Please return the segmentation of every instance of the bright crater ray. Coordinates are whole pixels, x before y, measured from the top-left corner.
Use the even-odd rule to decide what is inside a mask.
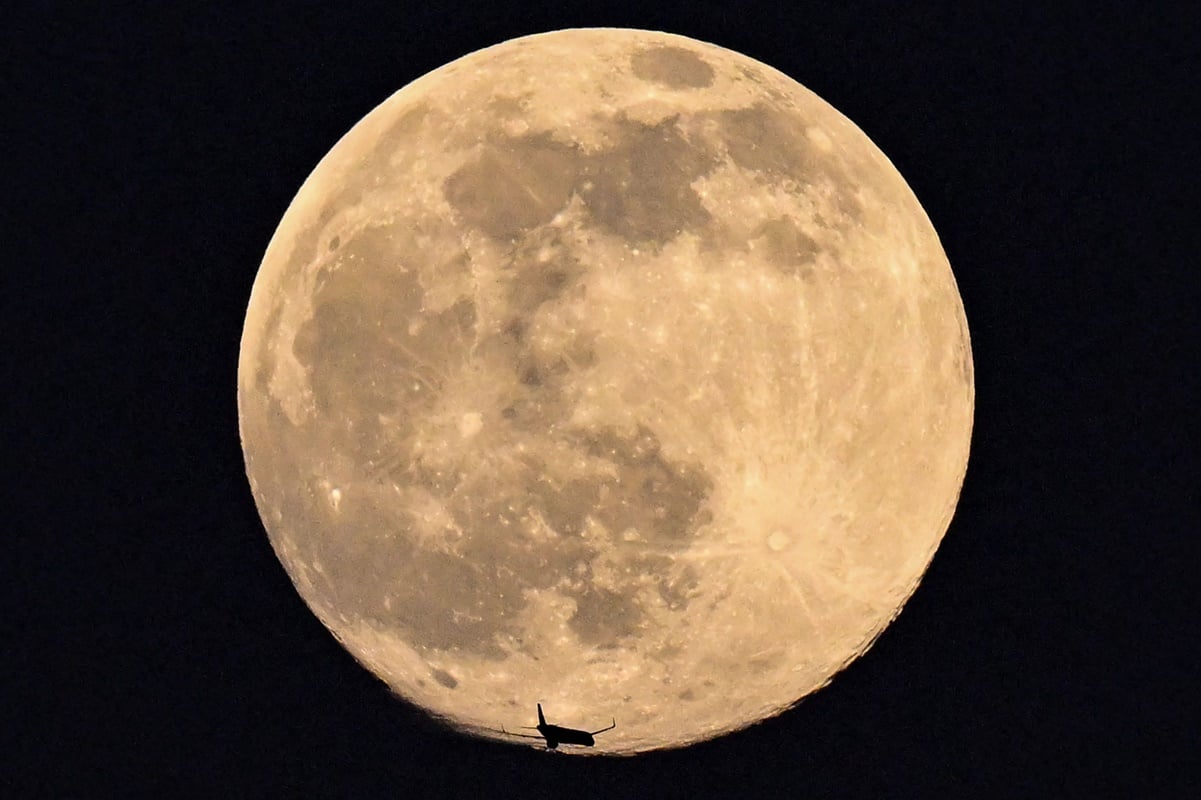
[[[406,86],[353,127],[306,180],[270,243],[250,299],[239,365],[240,423],[250,482],[273,545],[305,601],[353,654],[401,695],[466,730],[527,724],[539,700],[556,722],[583,727],[617,716],[618,728],[598,740],[598,751],[633,752],[708,738],[779,712],[819,687],[869,646],[914,590],[952,516],[967,462],[974,398],[969,338],[956,284],[934,230],[901,176],[863,134],[829,105],[784,75],[734,52],[676,36],[631,30],[571,30],[514,40],[464,57]]]

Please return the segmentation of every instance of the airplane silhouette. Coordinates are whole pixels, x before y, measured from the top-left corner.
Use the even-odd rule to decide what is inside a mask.
[[[534,729],[539,731],[539,736],[508,732],[502,725],[501,732],[510,736],[545,740],[547,750],[554,750],[561,744],[572,744],[590,747],[595,745],[594,735],[616,728],[615,717],[610,726],[594,731],[588,731],[548,724],[545,719],[540,702],[537,706],[539,726],[521,726],[527,729]]]

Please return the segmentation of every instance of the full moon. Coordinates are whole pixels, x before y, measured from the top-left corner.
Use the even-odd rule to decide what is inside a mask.
[[[629,753],[681,746],[742,728],[791,707],[868,649],[916,588],[953,516],[967,463],[974,406],[973,369],[963,303],[935,230],[900,173],[853,123],[793,79],[744,55],[680,36],[638,30],[578,29],[522,37],[467,55],[407,85],[354,125],[305,180],[267,248],[250,297],[238,365],[240,430],[250,484],[272,545],[305,602],[350,653],[399,695],[462,731],[502,739],[499,728],[532,724],[539,701],[551,722],[580,729],[618,723],[588,752]]]

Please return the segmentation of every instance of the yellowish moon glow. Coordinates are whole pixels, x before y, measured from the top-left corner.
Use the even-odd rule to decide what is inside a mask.
[[[743,55],[683,37],[639,30],[583,29],[528,36],[470,54],[411,83],[366,116],[324,158],[301,188],[271,240],[250,297],[239,362],[239,420],[249,479],[271,542],[305,602],[351,653],[397,693],[461,729],[498,738],[497,727],[529,724],[538,701],[552,722],[582,728],[619,724],[597,740],[596,752],[628,753],[678,746],[739,729],[790,707],[866,650],[914,591],[953,515],[967,462],[975,396],[968,330],[953,274],[930,222],[900,174],[863,133],[828,104],[790,78]]]

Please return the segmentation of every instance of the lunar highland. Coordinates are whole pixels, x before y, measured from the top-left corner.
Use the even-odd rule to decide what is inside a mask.
[[[305,602],[351,653],[400,695],[463,730],[501,739],[498,727],[529,724],[537,701],[561,724],[577,727],[618,719],[595,751],[629,753],[682,745],[738,729],[791,707],[867,649],[915,590],[952,518],[967,464],[975,394],[968,331],[955,280],[931,223],[901,175],[863,133],[824,100],[772,68],[718,46],[646,30],[585,29],[528,36],[470,54],[405,86],[353,127],[304,182],[269,245],[250,298],[239,361],[238,394],[242,441],[254,497],[273,546]]]

